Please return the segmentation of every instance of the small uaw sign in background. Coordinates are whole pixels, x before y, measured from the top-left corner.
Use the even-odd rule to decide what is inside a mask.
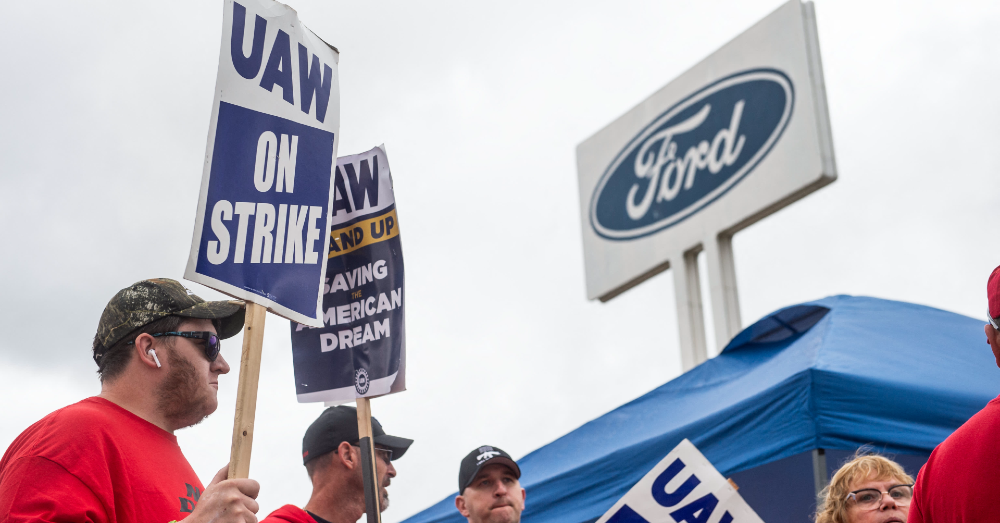
[[[689,440],[685,439],[676,447],[607,512],[596,523],[764,523],[739,495],[734,488],[712,465]]]
[[[344,403],[360,397],[373,397],[405,390],[405,343],[404,266],[391,175],[384,145],[364,153],[340,158],[337,163],[331,237],[323,297],[323,328],[313,328],[293,323],[291,333],[297,397],[300,402]]]
[[[294,10],[271,0],[225,0],[223,38],[193,242],[185,277],[231,295],[266,306],[275,313],[304,324],[321,325],[321,300],[329,237],[328,217],[332,195],[331,184],[339,130],[338,52],[301,24]]]

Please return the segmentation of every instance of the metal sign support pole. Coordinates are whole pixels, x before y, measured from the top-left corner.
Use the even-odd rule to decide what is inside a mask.
[[[704,251],[706,257],[717,350],[721,350],[741,329],[741,322],[731,235],[721,235],[684,252],[671,256],[670,261],[673,274],[681,350],[682,367],[685,372],[708,359],[707,342],[698,259],[699,254]]]
[[[697,257],[701,249],[701,245],[682,254],[675,255],[671,259],[677,262],[672,264],[680,340],[682,367],[685,372],[705,361],[708,357],[699,271]]]
[[[727,345],[729,341],[741,331],[741,322],[731,235],[720,235],[707,241],[705,247],[706,259],[708,268],[716,344],[719,351]]]

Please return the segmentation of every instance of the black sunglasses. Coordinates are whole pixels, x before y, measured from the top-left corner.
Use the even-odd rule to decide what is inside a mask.
[[[193,339],[199,339],[205,342],[203,349],[205,356],[210,362],[214,362],[217,358],[221,350],[221,341],[216,333],[205,331],[190,331],[180,332],[172,331],[170,332],[152,333],[151,336],[154,337],[175,336]],[[135,344],[133,339],[129,344]]]

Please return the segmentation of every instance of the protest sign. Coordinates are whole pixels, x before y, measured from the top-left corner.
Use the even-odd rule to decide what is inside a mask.
[[[323,402],[336,404],[405,390],[405,342],[404,267],[391,174],[384,146],[379,146],[367,152],[338,159],[335,176],[331,239],[328,255],[326,278],[323,287],[323,328],[311,328],[302,324],[291,323],[291,334],[297,398],[301,402]]]
[[[266,309],[295,321],[321,326],[320,305],[328,239],[333,162],[336,157],[339,129],[339,81],[337,75],[339,52],[302,25],[293,9],[272,0],[225,0],[221,49],[192,245],[184,277],[248,302],[239,377],[229,473],[229,477],[248,477]]]
[[[676,447],[620,499],[597,523],[764,523],[738,494],[733,484],[724,478],[689,440],[685,439]]]
[[[333,164],[337,151],[339,123],[338,51],[303,26],[292,8],[271,0],[224,1],[223,37],[193,240],[185,277],[233,296],[259,304],[292,321],[321,326],[320,305],[327,252]]]

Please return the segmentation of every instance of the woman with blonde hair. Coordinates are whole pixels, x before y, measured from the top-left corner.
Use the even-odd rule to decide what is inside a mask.
[[[905,523],[913,491],[913,478],[907,474],[900,465],[882,456],[865,453],[860,449],[854,458],[844,464],[834,475],[829,485],[819,494],[815,523]]]

